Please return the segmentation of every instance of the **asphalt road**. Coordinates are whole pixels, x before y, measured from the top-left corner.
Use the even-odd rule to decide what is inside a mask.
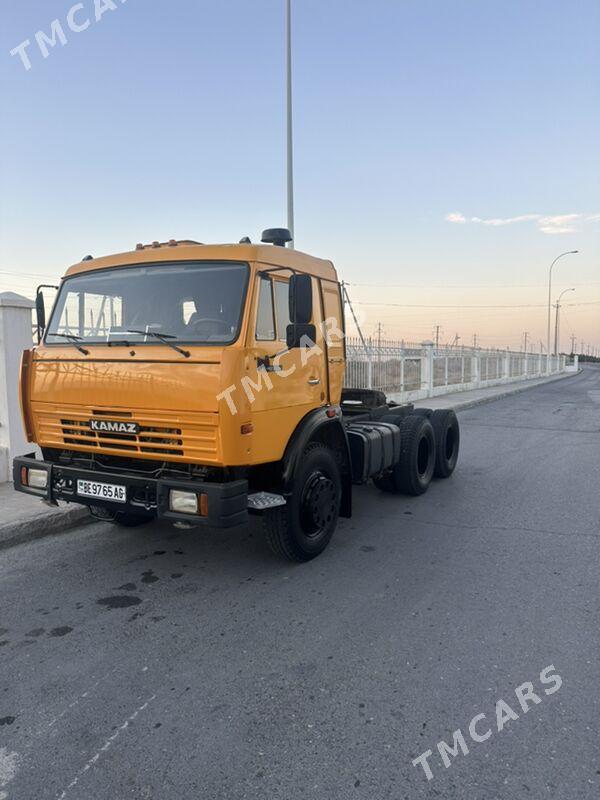
[[[355,518],[342,522],[331,548],[312,564],[292,567],[270,555],[261,539],[259,523],[231,532],[185,533],[161,525],[125,532],[100,523],[0,553],[0,799],[123,800],[127,799],[186,800],[401,798],[561,798],[600,798],[600,370],[588,367],[583,374],[462,413],[463,447],[460,466],[452,480],[436,483],[422,499],[397,498],[366,487],[357,492]],[[463,731],[469,750],[443,767],[436,743]],[[523,714],[514,688],[530,680],[540,701]],[[539,672],[552,664],[563,680],[559,690],[546,696]],[[502,698],[514,713],[499,733],[494,704]],[[492,735],[478,744],[469,739],[468,722],[481,712],[476,731]],[[429,749],[432,781],[411,761]]]

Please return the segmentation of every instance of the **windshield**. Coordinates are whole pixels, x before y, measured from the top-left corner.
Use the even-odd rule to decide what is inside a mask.
[[[177,262],[104,270],[75,276],[64,280],[49,324],[45,342],[52,344],[65,343],[67,336],[89,343],[123,342],[159,344],[161,335],[170,341],[206,344],[229,344],[238,338],[242,308],[248,277],[248,265],[235,262]]]

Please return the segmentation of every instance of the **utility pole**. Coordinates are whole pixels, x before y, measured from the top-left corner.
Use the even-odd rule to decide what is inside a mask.
[[[551,264],[549,272],[548,295],[548,308],[547,331],[547,343],[548,355],[550,354],[551,344],[551,318],[552,296],[551,298],[552,290],[552,275],[555,264],[562,258],[571,254],[578,254],[579,251],[576,250],[572,251],[568,251],[558,256]]]
[[[381,368],[382,352],[381,348],[382,344],[382,324],[380,321],[377,326],[378,355],[379,375],[379,379],[381,376]]]
[[[571,353],[574,354],[575,354],[575,345],[576,339],[575,334],[571,334]]]
[[[524,345],[524,352],[526,356],[528,352],[528,346],[529,332],[525,332],[523,333]]]
[[[473,348],[476,349],[477,347],[477,343],[478,339],[477,334],[474,334],[473,337]]]
[[[440,349],[439,348],[440,330],[441,326],[438,324],[439,325],[435,325],[435,338],[436,350]]]
[[[293,110],[292,77],[292,13],[291,0],[286,0],[286,78],[287,100],[287,224],[291,234],[292,240],[289,244],[290,248],[295,248],[294,188],[294,162],[293,139]]]
[[[563,291],[560,295],[557,301],[555,306],[556,310],[555,333],[554,342],[554,355],[558,355],[559,345],[560,345],[559,336],[559,317],[561,305],[560,305],[562,298],[566,293],[570,292],[575,291],[574,287]]]

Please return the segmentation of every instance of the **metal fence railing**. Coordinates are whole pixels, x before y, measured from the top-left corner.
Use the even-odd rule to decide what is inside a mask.
[[[348,337],[346,341],[347,357],[345,385],[349,388],[370,388],[383,391],[397,400],[415,400],[438,395],[547,376],[565,371],[567,366],[566,356],[547,356],[542,354],[460,347],[436,347],[430,343],[417,344],[403,341],[387,341],[364,340]]]

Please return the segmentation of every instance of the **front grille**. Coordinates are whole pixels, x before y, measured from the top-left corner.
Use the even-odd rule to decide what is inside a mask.
[[[62,408],[62,413],[34,407],[34,415],[38,428],[40,445],[66,447],[75,450],[92,450],[117,455],[183,459],[200,462],[216,462],[218,437],[217,416],[213,414],[168,412],[152,413],[145,411],[112,411],[108,409],[83,409],[79,407]],[[91,430],[89,423],[91,419],[136,422],[139,427],[138,433],[129,433]]]
[[[92,431],[87,421],[77,420],[61,419],[63,438],[64,444],[76,445],[84,441],[86,446],[99,447],[108,446],[112,449],[133,452],[180,456],[184,455],[181,429],[140,426],[139,434],[125,434],[106,431],[102,432]]]

